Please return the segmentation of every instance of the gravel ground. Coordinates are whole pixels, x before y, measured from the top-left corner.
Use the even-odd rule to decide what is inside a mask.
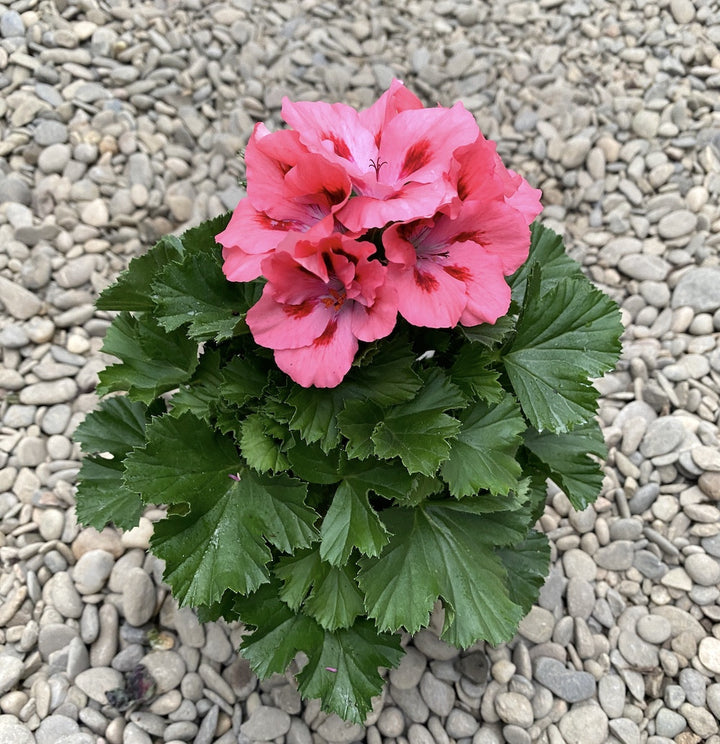
[[[0,742],[10,744],[150,744],[154,742],[319,744],[364,741],[370,744],[604,744],[720,744],[720,450],[718,444],[720,369],[720,9],[717,0],[453,0],[359,1],[183,0],[20,0],[0,6],[0,345]],[[72,507],[80,454],[70,435],[92,406],[107,316],[94,310],[92,301],[128,262],[161,235],[234,207],[241,194],[239,152],[257,119],[277,123],[281,96],[370,104],[396,75],[429,103],[463,100],[508,163],[544,191],[545,223],[565,233],[572,253],[623,308],[626,346],[618,370],[599,383],[603,396],[600,414],[610,448],[603,494],[593,508],[575,514],[561,492],[551,492],[541,524],[553,544],[553,568],[540,598],[511,644],[459,653],[427,630],[414,638],[366,727],[348,726],[302,701],[284,676],[260,684],[233,651],[240,632],[221,623],[200,626],[189,611],[178,611],[161,580],[161,568],[146,552],[150,520],[129,534],[78,529]],[[108,706],[105,694],[140,662],[154,675],[161,696],[125,715]]]

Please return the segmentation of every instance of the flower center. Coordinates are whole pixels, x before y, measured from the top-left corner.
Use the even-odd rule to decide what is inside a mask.
[[[346,293],[344,288],[340,290],[329,288],[329,296],[322,298],[322,302],[327,308],[331,308],[339,312],[347,298]]]

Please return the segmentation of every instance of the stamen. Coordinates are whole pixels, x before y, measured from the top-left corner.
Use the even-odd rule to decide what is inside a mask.
[[[381,161],[378,158],[377,162],[371,159],[370,162],[371,167],[375,169],[376,173],[376,181],[379,181],[379,174],[380,170],[383,165],[387,164],[387,161]]]

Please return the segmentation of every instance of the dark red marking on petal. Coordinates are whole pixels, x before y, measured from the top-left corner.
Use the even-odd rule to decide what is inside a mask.
[[[422,291],[429,292],[434,292],[439,287],[439,283],[431,274],[423,273],[416,268],[414,270],[414,279],[416,284]]]
[[[457,193],[460,200],[463,201],[466,199],[470,192],[469,187],[463,175],[461,175],[457,183]]]
[[[289,318],[298,319],[305,317],[311,313],[316,303],[314,300],[307,300],[299,304],[294,305],[288,304],[283,305],[283,311]]]
[[[431,144],[429,140],[425,139],[421,139],[413,144],[407,151],[399,176],[402,179],[419,170],[427,164],[431,159]]]
[[[452,277],[460,281],[466,282],[472,278],[471,272],[467,268],[459,266],[442,266],[443,270]]]
[[[335,154],[347,160],[352,160],[351,152],[347,144],[344,140],[333,133],[323,133],[320,138],[324,140],[329,140],[332,142]]]
[[[320,347],[329,345],[333,340],[337,327],[337,321],[331,320],[324,331],[313,343],[313,347]]]
[[[283,231],[287,231],[292,230],[296,223],[294,221],[286,220],[278,220],[271,217],[265,213],[260,212],[256,214],[254,218],[255,222],[265,229]]]
[[[489,243],[484,232],[480,230],[468,231],[457,234],[452,241],[457,242],[463,242],[472,241],[483,247],[488,245]]]

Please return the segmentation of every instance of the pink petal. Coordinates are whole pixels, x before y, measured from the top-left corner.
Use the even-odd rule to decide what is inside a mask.
[[[246,320],[256,343],[267,348],[278,349],[290,349],[305,346],[312,343],[324,332],[332,315],[328,309],[315,298],[309,298],[297,304],[285,304],[277,302],[272,296],[271,288],[267,284],[260,299],[248,312]]]
[[[375,144],[373,134],[360,123],[358,112],[349,106],[342,104],[330,104],[323,102],[292,102],[284,97],[282,104],[282,118],[299,133],[301,142],[311,151],[322,155],[332,162],[342,165],[351,177],[363,174],[370,166],[370,160],[377,158],[377,148]]]
[[[382,131],[389,121],[402,111],[406,110],[423,108],[422,102],[404,86],[400,80],[394,79],[389,88],[381,97],[366,110],[359,112],[359,120],[362,126],[370,131],[376,143],[379,144]]]
[[[526,180],[521,178],[521,181],[516,191],[510,196],[506,196],[505,200],[508,205],[522,214],[527,224],[530,225],[541,212],[543,208],[541,203],[542,191],[539,189],[532,188]]]
[[[511,299],[511,290],[503,275],[503,268],[499,257],[488,254],[481,259],[484,266],[482,272],[475,272],[471,278],[466,282],[468,302],[460,319],[460,323],[467,326],[472,326],[481,323],[495,323],[497,319],[507,313]]]
[[[276,350],[274,356],[278,367],[285,372],[296,382],[304,387],[314,386],[325,388],[335,387],[339,384],[350,369],[358,348],[358,342],[351,330],[350,313],[342,312],[327,325],[323,333],[310,345],[299,348]]]
[[[433,328],[454,327],[458,322],[467,302],[465,294],[465,283],[443,270],[441,265],[431,260],[417,262],[415,266],[403,267],[397,264],[388,264],[388,280],[397,290],[398,310],[403,317],[413,325]]]
[[[459,103],[449,109],[441,107],[403,111],[391,120],[383,131],[378,157],[381,162],[387,161],[387,165],[381,169],[379,176],[381,182],[401,185],[409,181],[413,182],[430,183],[447,175],[453,152],[458,148],[473,142],[478,134],[478,128],[473,115]]]
[[[385,337],[391,333],[396,323],[398,301],[396,288],[386,284],[378,288],[372,305],[366,306],[357,302],[353,303],[351,309],[352,331],[355,337],[362,341],[369,342]]]

